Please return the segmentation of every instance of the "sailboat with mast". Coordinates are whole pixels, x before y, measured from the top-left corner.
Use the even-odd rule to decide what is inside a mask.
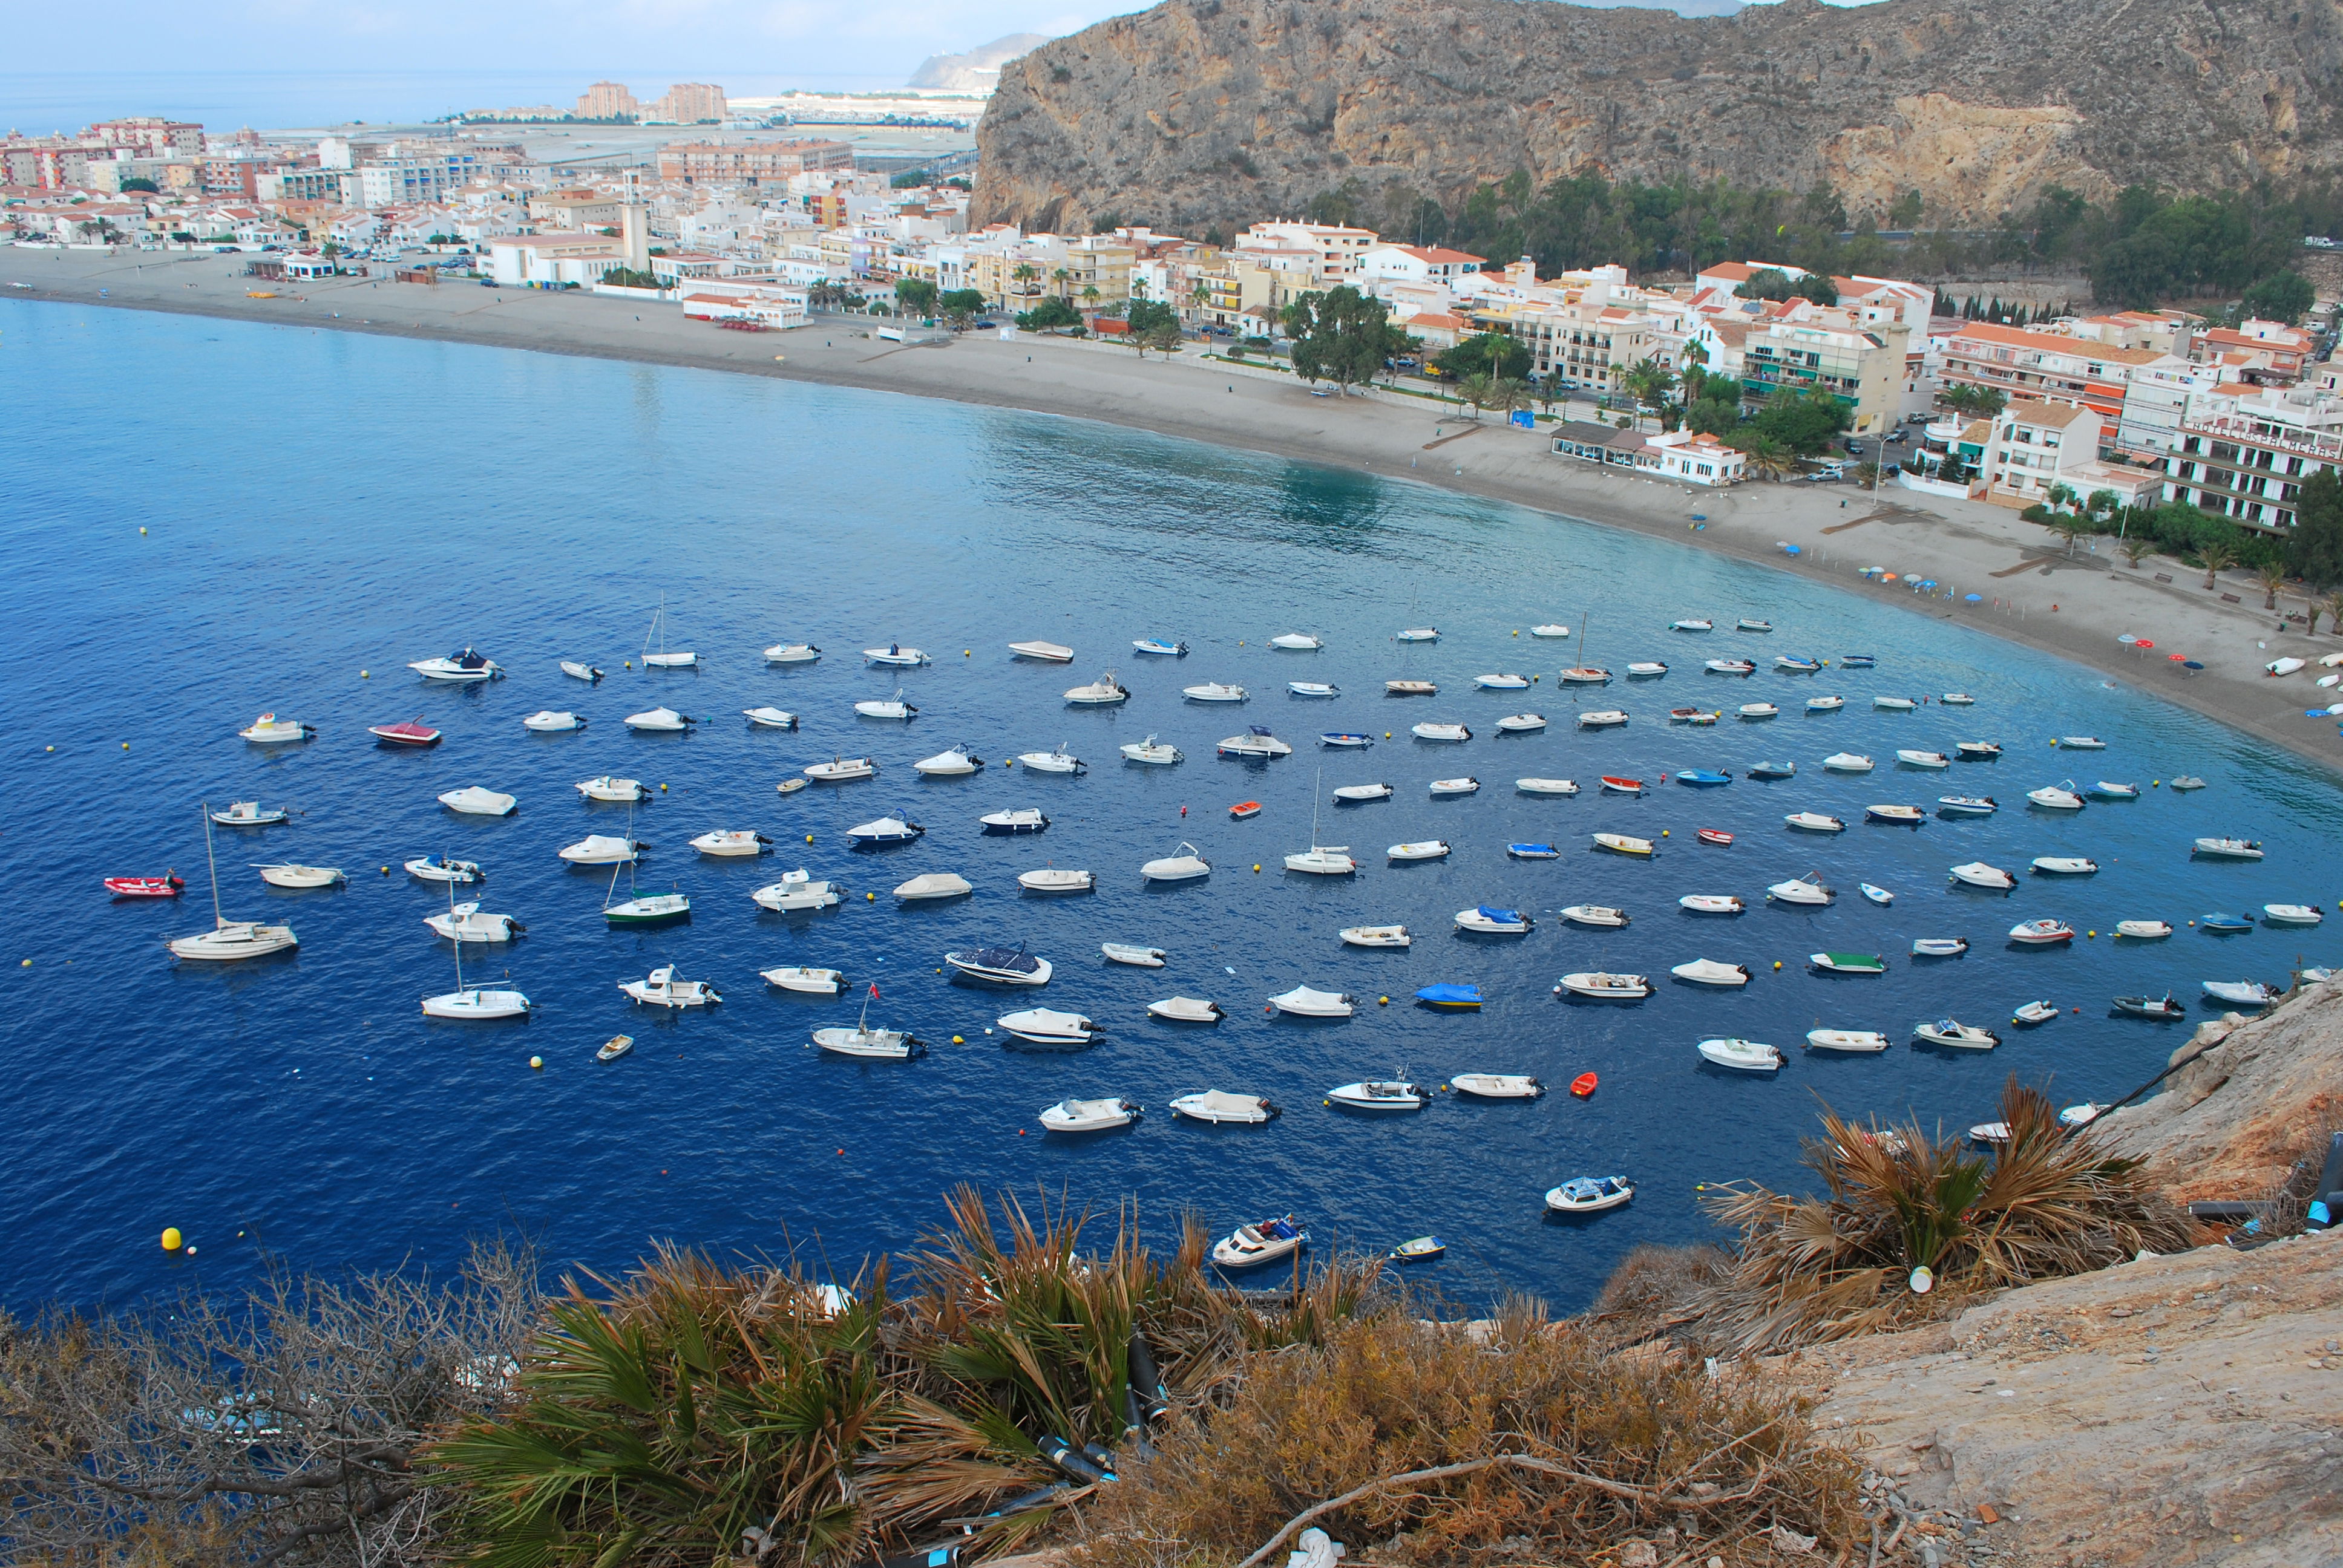
[[[1580,666],[1563,668],[1558,673],[1558,679],[1564,684],[1606,684],[1613,678],[1609,669],[1584,662],[1591,611],[1582,616],[1580,637],[1582,662]]]
[[[695,668],[697,661],[696,652],[687,650],[671,652],[667,648],[664,622],[664,596],[662,592],[652,623],[648,630],[641,658],[645,668]],[[657,652],[651,651],[651,641],[656,636],[659,646]]]
[[[461,971],[462,928],[457,925],[458,938],[453,942],[458,988],[454,991],[422,998],[421,1008],[427,1018],[455,1020],[495,1020],[528,1016],[531,1001],[518,990],[466,987]],[[457,920],[452,880],[448,885],[450,924]]]
[[[640,895],[630,879],[630,900],[612,904],[619,865],[615,865],[602,913],[612,929],[664,926],[690,917],[689,897],[676,890],[665,894]],[[630,868],[635,862],[630,859],[623,864]]]
[[[812,1030],[811,1042],[822,1051],[845,1056],[868,1059],[903,1060],[926,1053],[926,1044],[904,1031],[869,1029],[867,1021],[869,1002],[880,995],[874,982],[868,987],[860,1017],[855,1029],[828,1028]]]
[[[249,921],[228,922],[222,914],[218,893],[216,858],[213,848],[210,814],[206,801],[202,807],[215,915],[215,930],[169,940],[167,945],[174,957],[186,960],[230,961],[264,956],[297,948],[297,939],[289,926]]]
[[[1323,798],[1322,768],[1313,787],[1313,808],[1311,846],[1307,851],[1285,856],[1282,863],[1289,871],[1328,876],[1350,875],[1357,872],[1357,863],[1345,846],[1324,846],[1318,843],[1319,803]]]

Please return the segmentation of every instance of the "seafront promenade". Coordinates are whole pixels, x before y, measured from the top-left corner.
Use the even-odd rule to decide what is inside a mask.
[[[0,299],[207,315],[309,329],[357,331],[771,376],[1088,418],[1451,488],[1763,562],[2074,659],[2334,767],[2343,763],[2335,721],[2303,717],[2332,698],[2310,685],[2317,669],[2270,679],[2262,666],[2284,653],[2312,659],[2343,649],[2343,638],[2279,630],[2260,588],[2240,578],[2206,589],[2202,572],[2155,557],[2135,570],[2084,544],[2070,557],[2054,537],[2002,508],[1845,485],[1752,484],[1717,494],[1601,469],[1549,452],[1547,437],[1405,396],[1315,397],[1288,377],[1230,367],[1190,348],[1170,360],[1097,343],[973,333],[940,346],[907,346],[876,339],[873,321],[837,317],[789,333],[737,334],[685,319],[676,307],[604,297],[356,278],[259,286],[243,276],[243,256],[0,249]],[[1865,567],[1896,573],[1894,584],[1863,577]],[[2123,637],[2151,639],[2156,651],[2139,653]],[[2204,666],[2187,673],[2173,653]]]

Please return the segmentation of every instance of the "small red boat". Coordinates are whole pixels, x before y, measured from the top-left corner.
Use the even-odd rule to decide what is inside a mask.
[[[417,720],[371,727],[368,731],[385,745],[417,748],[426,748],[436,745],[441,739],[441,732],[424,725],[419,717]]]
[[[167,873],[161,877],[126,877],[104,879],[104,886],[116,898],[177,898],[183,890],[184,880],[173,873]]]
[[[1720,846],[1730,846],[1734,841],[1734,835],[1728,831],[1713,829],[1702,829],[1697,831],[1696,837],[1700,842]]]
[[[1570,1086],[1570,1093],[1580,1099],[1590,1099],[1598,1085],[1598,1077],[1594,1071],[1587,1071],[1574,1078]]]
[[[1640,795],[1644,792],[1644,784],[1639,779],[1612,776],[1601,776],[1602,788],[1611,791]]]
[[[1230,813],[1232,819],[1242,819],[1251,818],[1259,814],[1262,808],[1261,802],[1249,800],[1236,804],[1230,809]]]

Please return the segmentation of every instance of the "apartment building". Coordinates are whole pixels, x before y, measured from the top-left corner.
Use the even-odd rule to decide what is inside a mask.
[[[723,87],[710,84],[674,84],[667,94],[646,107],[641,116],[646,123],[688,125],[722,122],[729,113]]]
[[[642,107],[626,85],[608,81],[594,83],[578,100],[573,112],[577,118],[597,120],[618,120],[638,118]]]
[[[1574,293],[1554,292],[1521,298],[1493,298],[1461,311],[1473,332],[1502,332],[1523,343],[1532,355],[1531,373],[1542,378],[1555,377],[1564,387],[1607,392],[1615,389],[1629,367],[1656,354],[1656,323],[1648,312],[1615,303],[1610,287],[1600,284]]]
[[[1371,245],[1360,256],[1361,285],[1381,295],[1384,284],[1435,284],[1451,286],[1480,271],[1486,258],[1446,247],[1387,245]]]
[[[1287,221],[1254,224],[1237,237],[1233,250],[1300,253],[1311,258],[1311,287],[1328,288],[1357,279],[1365,253],[1378,245],[1380,237],[1373,231],[1340,226]]]
[[[1111,305],[1130,299],[1137,249],[1112,236],[1063,236],[1043,234],[1022,236],[1011,228],[938,256],[935,279],[942,289],[977,289],[995,307],[1024,311],[1047,296],[1086,306]]]
[[[585,188],[571,187],[528,194],[526,204],[530,220],[548,231],[579,231],[616,226],[619,221],[620,203],[617,195]]]
[[[2310,473],[2343,467],[2343,402],[2320,394],[2297,391],[2284,394],[2265,393],[2238,399],[2230,411],[2187,419],[2182,426],[2177,445],[2170,456],[2162,494],[2167,500],[2185,502],[2264,532],[2282,533],[2292,527],[2300,484]]]
[[[2192,359],[2221,367],[2234,378],[2258,386],[2290,386],[2300,379],[2314,350],[2311,333],[2268,320],[2251,319],[2236,328],[2216,328],[2200,334],[2192,344]]]
[[[1981,457],[1984,500],[2019,508],[2048,501],[2050,491],[2063,485],[2083,499],[2101,491],[2112,491],[2120,505],[2152,503],[2159,490],[2163,476],[2151,469],[2120,467],[2101,462],[2097,455],[2104,441],[2103,417],[2095,409],[2070,402],[2015,399],[1993,420]]]
[[[1800,307],[1783,316],[1749,322],[1742,341],[1738,376],[1746,403],[1763,403],[1777,391],[1825,390],[1850,412],[1854,435],[1882,436],[1901,420],[1906,379],[1909,329],[1897,321],[1881,318],[1868,328],[1855,324],[1861,313],[1843,308]]]
[[[851,170],[854,161],[852,146],[840,141],[803,140],[729,143],[715,141],[669,144],[658,150],[659,178],[685,185],[725,184],[757,188],[767,185],[784,186],[794,176],[815,171]]]
[[[1972,321],[1946,340],[1938,378],[1946,386],[1968,385],[1996,388],[2012,397],[2056,399],[2090,407],[2113,426],[2120,421],[2127,384],[2136,372],[2148,367],[2180,363],[2174,356],[2150,348],[2131,348],[2060,334]]]

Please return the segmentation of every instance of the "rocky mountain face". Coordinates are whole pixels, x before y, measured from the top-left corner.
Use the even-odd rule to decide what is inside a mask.
[[[1931,225],[1987,226],[2055,183],[2098,198],[2136,181],[2194,192],[2333,171],[2343,157],[2343,5],[2333,0],[1896,0],[1847,10],[1796,0],[1700,19],[1645,9],[1593,9],[1543,0],[1170,0],[1036,48],[1006,66],[980,126],[976,218],[1081,233],[1105,213],[1183,233],[1299,213],[1311,197],[1354,180],[1367,192],[1400,186],[1450,205],[1478,185],[1524,169],[1537,184],[1586,170],[1650,181],[1725,178],[1740,185],[1837,190],[1851,214],[1880,216],[1901,192],[1918,189]]]
[[[995,86],[1001,65],[1047,40],[1045,34],[1021,33],[1006,35],[966,52],[930,55],[909,79],[908,86],[914,89],[940,89],[954,91],[988,91]]]

